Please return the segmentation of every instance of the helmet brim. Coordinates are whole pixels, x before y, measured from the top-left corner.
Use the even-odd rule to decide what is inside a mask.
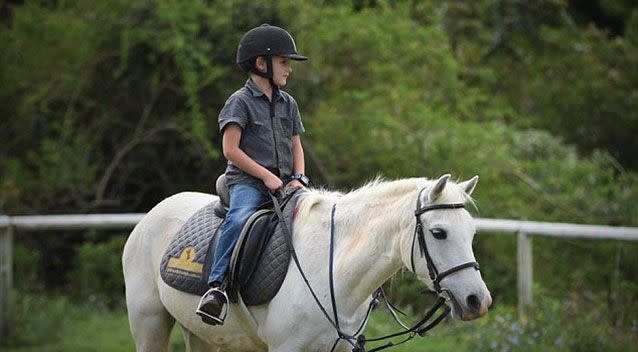
[[[289,58],[293,60],[300,61],[304,61],[308,60],[308,57],[296,54],[289,54],[285,55],[281,55],[281,56]]]

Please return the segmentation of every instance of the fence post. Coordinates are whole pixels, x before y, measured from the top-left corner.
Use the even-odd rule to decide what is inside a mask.
[[[518,303],[519,317],[524,317],[530,310],[533,306],[533,298],[532,294],[533,276],[532,243],[532,239],[530,235],[519,231],[517,234],[518,239],[517,243],[518,251]]]
[[[6,342],[9,335],[10,317],[10,298],[12,286],[12,261],[13,239],[13,230],[11,226],[7,226],[6,228],[0,228],[0,346],[5,340]]]

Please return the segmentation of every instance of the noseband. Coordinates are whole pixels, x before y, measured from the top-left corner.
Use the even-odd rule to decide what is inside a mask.
[[[433,283],[434,288],[437,294],[441,294],[443,291],[439,283],[446,277],[452,274],[467,268],[473,268],[478,271],[481,269],[478,263],[474,261],[461,264],[441,272],[437,269],[429,253],[425,236],[423,224],[421,220],[421,215],[428,211],[444,209],[456,209],[465,208],[464,203],[440,204],[434,204],[422,206],[421,200],[422,190],[418,195],[416,208],[415,212],[416,222],[411,249],[411,265],[412,271],[416,274],[414,261],[415,243],[418,240],[421,257],[425,257],[430,278]]]

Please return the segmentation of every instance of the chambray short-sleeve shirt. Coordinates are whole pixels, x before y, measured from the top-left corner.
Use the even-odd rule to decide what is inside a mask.
[[[281,178],[290,177],[293,171],[292,136],[305,132],[301,119],[297,103],[292,96],[282,90],[278,90],[274,98],[274,117],[271,118],[270,105],[268,98],[249,77],[243,87],[231,95],[220,112],[218,119],[221,134],[229,123],[237,123],[242,129],[242,133],[239,148],[255,161]],[[248,174],[228,160],[226,175],[228,186],[240,183],[253,185],[261,189],[266,189],[262,181]]]

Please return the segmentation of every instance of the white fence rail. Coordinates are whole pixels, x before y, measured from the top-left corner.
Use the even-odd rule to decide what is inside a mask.
[[[596,239],[638,241],[638,227],[618,227],[595,225],[585,225],[565,223],[557,223],[493,219],[482,219],[478,218],[474,220],[478,231],[495,232],[517,235],[517,280],[519,313],[523,314],[533,306],[532,293],[533,274],[532,235],[548,236],[565,238],[584,239]]]
[[[558,223],[476,218],[475,223],[478,231],[514,234],[518,235],[518,285],[519,311],[524,312],[532,306],[532,236],[537,235],[570,238],[620,240],[631,241],[638,241],[638,228],[632,227],[619,227]],[[99,229],[125,229],[134,227],[142,218],[146,214],[94,214],[92,215],[60,215],[0,217],[0,342],[4,341],[9,332],[10,313],[9,296],[12,285],[12,262],[13,234],[15,230],[41,231],[52,230]]]

